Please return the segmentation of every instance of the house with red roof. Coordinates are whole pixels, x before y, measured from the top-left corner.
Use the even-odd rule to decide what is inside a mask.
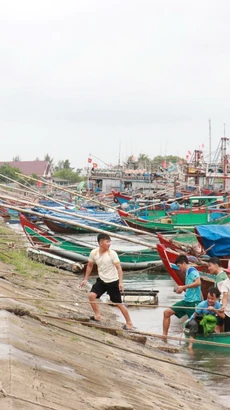
[[[18,168],[22,174],[29,176],[35,174],[39,177],[44,177],[42,178],[50,179],[52,176],[52,168],[51,164],[47,161],[41,160],[35,160],[33,161],[0,161],[0,166],[4,165],[8,165],[14,168]]]

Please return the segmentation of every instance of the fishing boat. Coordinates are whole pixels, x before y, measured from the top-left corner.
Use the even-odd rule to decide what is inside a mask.
[[[123,194],[123,193],[112,190],[113,198],[114,203],[121,205],[126,204],[131,200],[133,199],[133,197],[128,195]]]
[[[43,221],[48,228],[55,233],[69,235],[81,233],[89,233],[89,231],[86,226],[91,226],[102,229],[109,232],[114,232],[118,230],[120,228],[107,224],[103,224],[95,223],[90,225],[88,224],[85,225],[85,228],[75,227],[68,224],[63,223],[52,220],[46,219],[44,216]],[[85,223],[85,219],[84,222],[81,219],[81,223]]]
[[[185,234],[174,235],[170,237],[162,235],[161,233],[157,233],[157,236],[160,243],[166,247],[178,252],[182,251],[183,252],[189,253],[195,256],[198,256],[203,253],[203,249],[204,249],[202,245],[200,245],[195,234],[191,233]]]
[[[176,260],[179,255],[179,253],[170,249],[165,248],[165,246],[161,244],[157,244],[157,251],[162,261],[165,268],[170,275],[179,287],[185,285],[185,273],[180,271],[178,267],[175,263]],[[206,261],[202,264],[191,263],[191,266],[193,266],[200,272],[201,282],[201,288],[204,299],[206,299],[209,288],[214,285],[215,281],[215,275],[208,273],[208,267]]]
[[[126,225],[136,229],[151,233],[161,232],[170,233],[175,233],[179,231],[183,232],[185,230],[190,231],[194,231],[194,228],[199,225],[207,225],[211,224],[218,225],[230,223],[230,214],[223,209],[209,209],[210,204],[217,198],[214,197],[197,197],[189,197],[189,208],[181,211],[181,210],[169,213],[168,215],[162,218],[151,220],[146,220],[139,218],[132,217],[131,215],[121,210],[117,211]],[[194,209],[196,203],[196,209]]]
[[[63,234],[67,234],[88,233],[89,231],[87,228],[88,226],[102,229],[108,231],[115,231],[119,229],[119,227],[107,224],[110,222],[120,225],[124,223],[116,212],[94,211],[95,212],[77,210],[79,211],[70,211],[70,215],[58,213],[53,210],[49,210],[42,208],[38,207],[34,207],[32,210],[39,213],[43,215],[43,220],[47,227],[51,230],[56,233]],[[46,218],[46,216],[52,216],[62,218],[67,222],[59,222]],[[71,225],[71,221],[75,222],[79,222],[84,225],[84,228]],[[93,218],[97,218],[101,222],[97,222],[90,220],[88,220],[87,217]],[[83,218],[86,217],[86,219]]]
[[[193,345],[194,348],[215,349],[219,349],[223,350],[223,348],[229,349],[230,347],[230,332],[224,332],[220,333],[210,333],[206,336],[202,334],[197,334],[195,338],[195,341]],[[189,336],[189,332],[188,329],[184,328],[184,333],[186,338],[190,337]],[[197,341],[200,341],[204,343],[200,343]],[[213,345],[210,343],[214,343]]]
[[[197,238],[201,246],[205,249],[207,249],[206,253],[211,257],[216,256],[222,258],[230,259],[230,225],[224,225],[220,226],[212,225],[205,226],[197,226],[195,229],[195,233],[197,234]]]
[[[167,248],[172,250],[178,252],[186,253],[189,257],[193,256],[199,259],[200,258],[204,261],[208,262],[209,258],[215,256],[219,258],[223,268],[227,268],[230,258],[230,243],[229,239],[230,235],[230,226],[228,225],[219,226],[217,225],[204,226],[195,227],[195,234],[188,235],[184,235],[173,238],[169,238],[164,236],[160,233],[157,234],[159,242]]]
[[[71,238],[63,236],[57,236],[42,229],[27,219],[24,215],[20,214],[20,221],[24,231],[28,239],[32,245],[39,249],[42,249],[64,257],[68,259],[80,262],[86,264],[90,253],[92,249],[98,247],[89,243],[77,240],[76,241],[76,236]],[[157,264],[161,264],[158,254],[155,250],[138,245],[132,248],[120,250],[113,248],[118,254],[123,270],[136,270],[149,268]]]

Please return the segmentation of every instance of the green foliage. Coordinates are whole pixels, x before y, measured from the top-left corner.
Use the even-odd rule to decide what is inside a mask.
[[[73,171],[72,169],[66,169],[64,168],[60,170],[55,172],[54,175],[55,178],[59,178],[68,180],[69,182],[74,183],[82,181],[83,179],[84,178],[80,177],[78,173]]]
[[[67,158],[66,160],[58,161],[58,163],[59,164],[55,165],[54,169],[55,167],[55,171],[60,171],[64,169],[66,170],[70,170],[73,171],[74,167],[73,169],[70,165],[70,162]]]
[[[133,155],[128,157],[127,161],[124,163],[124,167],[130,169],[136,170],[137,169],[145,169],[150,172],[156,171],[159,167],[161,167],[163,162],[169,163],[176,164],[181,160],[184,161],[183,159],[177,156],[170,155],[166,156],[162,156],[158,155],[152,159],[146,154],[139,154],[137,160]]]
[[[154,157],[152,161],[153,165],[157,166],[161,166],[163,164],[161,163],[166,161],[167,165],[170,162],[174,164],[178,163],[179,160],[183,160],[183,159],[177,156],[167,155],[169,156],[159,156],[161,155]]]
[[[29,181],[29,185],[37,185],[37,180],[39,180],[39,176],[36,174],[34,173],[30,176],[35,179],[35,181],[31,179]]]
[[[82,168],[77,168],[76,171],[79,175],[82,171]]]
[[[7,180],[8,179],[3,177],[5,176],[14,180],[18,181],[20,180],[20,176],[16,174],[19,173],[21,173],[19,169],[15,167],[11,167],[9,164],[5,164],[1,166],[0,167],[0,182],[4,182],[4,184]]]
[[[145,163],[144,162],[150,161],[150,159],[148,155],[144,154],[139,154],[138,160],[136,160],[140,163],[141,162]]]
[[[63,161],[58,161],[58,162],[54,167],[55,172],[59,171],[63,169]]]
[[[71,168],[70,163],[68,159],[66,159],[63,163],[63,168],[68,170],[72,170],[75,168]]]

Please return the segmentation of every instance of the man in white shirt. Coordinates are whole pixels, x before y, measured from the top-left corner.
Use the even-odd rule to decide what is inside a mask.
[[[228,277],[223,283],[221,289],[222,295],[223,293],[222,302],[222,309],[223,309],[225,313],[224,326],[224,331],[226,332],[230,332],[230,267],[227,269],[225,269],[226,274],[227,272]]]
[[[99,234],[97,238],[99,244],[99,248],[93,249],[90,254],[88,263],[84,279],[79,286],[84,286],[86,283],[92,271],[94,263],[96,264],[98,269],[98,277],[89,294],[89,300],[95,315],[90,317],[91,320],[100,321],[101,317],[98,304],[96,303],[96,299],[100,298],[106,291],[109,295],[111,300],[119,308],[127,323],[122,327],[127,330],[133,328],[133,325],[127,309],[122,303],[121,296],[121,292],[124,289],[122,280],[123,274],[119,258],[116,252],[110,249],[111,240],[108,234]]]

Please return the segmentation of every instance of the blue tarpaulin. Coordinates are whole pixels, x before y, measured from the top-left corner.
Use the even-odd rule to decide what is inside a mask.
[[[230,225],[201,225],[196,227],[196,232],[200,235],[201,239],[204,249],[207,249],[212,246],[212,248],[206,252],[210,256],[215,256],[220,257],[230,255]]]

